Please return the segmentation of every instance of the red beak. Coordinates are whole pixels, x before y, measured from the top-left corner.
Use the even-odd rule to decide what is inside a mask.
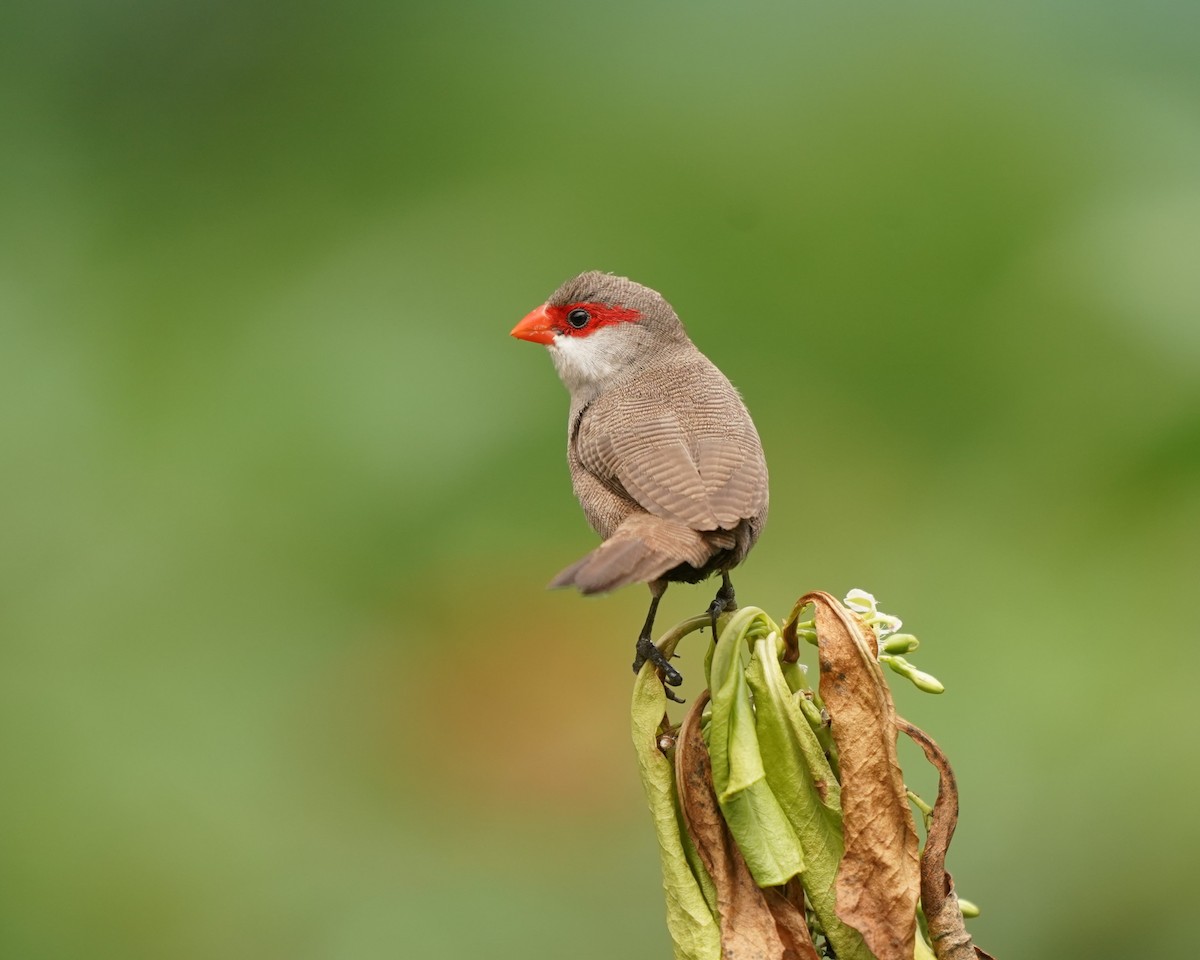
[[[544,304],[528,314],[511,330],[511,336],[532,342],[544,344],[549,344],[553,342],[555,334],[551,319],[548,314]]]

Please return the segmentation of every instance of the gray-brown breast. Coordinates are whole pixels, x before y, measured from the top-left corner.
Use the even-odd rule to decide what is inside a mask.
[[[748,520],[755,539],[766,515],[768,501],[767,470],[758,436],[742,400],[722,373],[690,344],[683,350],[672,350],[634,376],[596,397],[583,415],[572,441],[571,459],[618,493],[623,493],[651,514],[679,521],[698,531],[731,530]]]

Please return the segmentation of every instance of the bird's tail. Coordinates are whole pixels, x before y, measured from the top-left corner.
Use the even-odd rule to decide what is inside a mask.
[[[720,549],[733,547],[734,535],[728,531],[698,532],[681,523],[652,515],[639,513],[628,517],[604,543],[556,576],[550,584],[551,588],[576,586],[584,595],[605,592],[630,584],[655,580],[673,568],[686,563],[700,569]]]

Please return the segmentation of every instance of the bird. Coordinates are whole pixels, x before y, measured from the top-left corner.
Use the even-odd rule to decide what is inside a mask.
[[[657,610],[669,582],[698,583],[718,573],[723,581],[708,609],[715,640],[718,615],[737,606],[729,571],[741,563],[758,540],[769,514],[768,472],[760,438],[742,398],[723,373],[694,345],[675,311],[659,292],[624,277],[590,270],[568,280],[512,329],[512,337],[547,346],[557,373],[570,394],[567,455],[573,489],[586,518],[603,543],[555,576],[550,588],[573,586],[584,594],[604,593],[633,583],[647,583],[651,597],[647,617],[637,639],[634,672],[650,659],[664,683],[677,687],[683,679],[650,639]]]

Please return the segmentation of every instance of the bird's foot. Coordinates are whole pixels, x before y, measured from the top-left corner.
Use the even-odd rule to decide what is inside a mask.
[[[729,612],[737,609],[734,589],[727,578],[710,605],[707,611],[711,621],[714,644],[718,640],[717,623],[718,616],[724,612]]]
[[[676,697],[670,687],[678,687],[682,682],[682,675],[676,670],[648,636],[641,636],[637,642],[635,660],[633,664],[633,671],[637,674],[648,659],[658,671],[664,685],[664,692],[668,699],[678,703],[685,702],[680,698]]]

